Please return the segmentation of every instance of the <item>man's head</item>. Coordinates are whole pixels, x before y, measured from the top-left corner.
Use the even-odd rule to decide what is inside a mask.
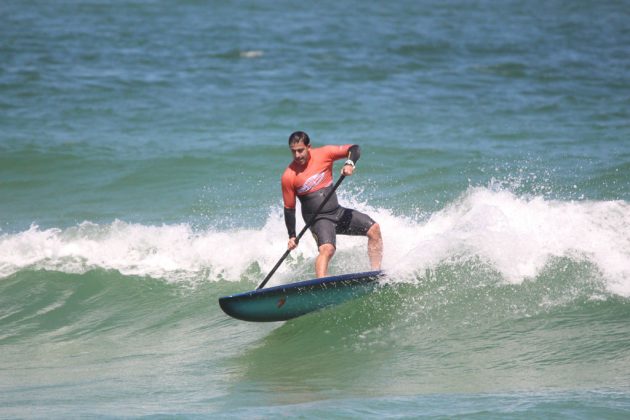
[[[301,165],[305,165],[310,158],[310,139],[308,135],[304,132],[300,131],[296,131],[290,135],[288,143],[292,153],[295,162]]]

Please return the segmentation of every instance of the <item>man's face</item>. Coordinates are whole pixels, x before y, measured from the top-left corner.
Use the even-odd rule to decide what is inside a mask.
[[[301,141],[297,143],[292,143],[290,146],[291,151],[295,162],[302,166],[306,164],[310,158],[310,145],[306,145]]]

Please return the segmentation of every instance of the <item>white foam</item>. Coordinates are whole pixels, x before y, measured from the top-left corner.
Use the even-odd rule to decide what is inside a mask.
[[[264,55],[263,51],[259,50],[249,50],[247,51],[241,51],[239,55],[243,58],[258,58],[263,56]]]
[[[95,268],[116,270],[126,275],[152,276],[176,281],[200,277],[236,279],[253,263],[257,261],[263,265],[268,264],[270,249],[281,249],[280,234],[273,238],[268,227],[258,230],[213,231],[194,232],[187,224],[155,226],[148,226],[115,221],[111,225],[101,226],[86,221],[76,227],[64,230],[56,229],[41,229],[34,225],[27,231],[12,235],[6,234],[0,237],[0,277],[6,277],[24,268],[44,269],[73,273],[82,273]],[[279,224],[279,216],[269,218],[268,225]]]
[[[396,269],[401,273],[431,268],[440,262],[454,259],[477,257],[490,264],[499,272],[507,282],[518,284],[539,274],[552,257],[569,257],[573,259],[588,261],[596,265],[603,275],[610,292],[630,297],[630,205],[622,201],[587,201],[569,202],[545,200],[541,197],[520,198],[508,191],[497,191],[485,188],[471,188],[464,196],[443,210],[432,215],[426,222],[407,227],[407,235],[415,237],[415,242],[401,247],[399,241],[394,241],[399,247],[401,256]]]
[[[540,273],[552,257],[562,256],[588,261],[600,271],[610,292],[630,297],[630,205],[623,201],[576,201],[572,202],[545,200],[541,197],[519,197],[508,191],[485,188],[472,188],[454,203],[424,219],[399,216],[387,209],[377,208],[340,196],[340,202],[367,213],[380,223],[385,243],[384,268],[403,279],[408,278],[407,274],[433,268],[438,264],[456,259],[478,258],[494,267],[507,282],[517,284]],[[256,266],[265,275],[286,249],[286,230],[280,208],[271,210],[264,226],[259,229],[205,230],[197,231],[186,224],[151,226],[116,221],[107,225],[99,225],[88,222],[66,229],[41,229],[35,225],[20,233],[0,235],[0,279],[24,269],[42,269],[73,273],[82,273],[94,269],[116,270],[126,275],[149,276],[174,281],[213,281],[219,279],[238,281]],[[366,254],[366,240],[362,237],[343,237],[338,239],[337,270],[369,270]],[[316,253],[316,248],[308,233],[297,250],[292,253],[294,261],[302,261],[311,269]],[[282,265],[269,284],[283,283],[293,278],[298,263]]]

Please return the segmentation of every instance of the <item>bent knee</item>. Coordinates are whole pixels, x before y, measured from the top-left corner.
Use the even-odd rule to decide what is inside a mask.
[[[381,233],[380,226],[377,222],[370,227],[370,228],[367,233],[367,236],[371,239],[381,239]]]
[[[335,251],[336,250],[334,245],[328,243],[320,245],[319,248],[319,253],[331,257],[334,255]]]

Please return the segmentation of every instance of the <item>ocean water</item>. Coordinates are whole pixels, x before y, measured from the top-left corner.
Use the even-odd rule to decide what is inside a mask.
[[[0,10],[0,418],[146,417],[464,418],[627,418],[630,413],[630,25],[630,1],[353,1],[289,2],[161,0],[2,0]],[[218,307],[219,296],[255,289],[286,248],[279,178],[291,158],[285,141],[293,130],[307,130],[315,145],[359,143],[363,150],[356,172],[339,187],[340,203],[365,211],[382,225],[388,280],[371,295],[284,323],[252,324],[228,318]],[[268,283],[275,285],[314,277],[315,245],[308,237]],[[339,237],[331,274],[368,270],[364,238]]]

